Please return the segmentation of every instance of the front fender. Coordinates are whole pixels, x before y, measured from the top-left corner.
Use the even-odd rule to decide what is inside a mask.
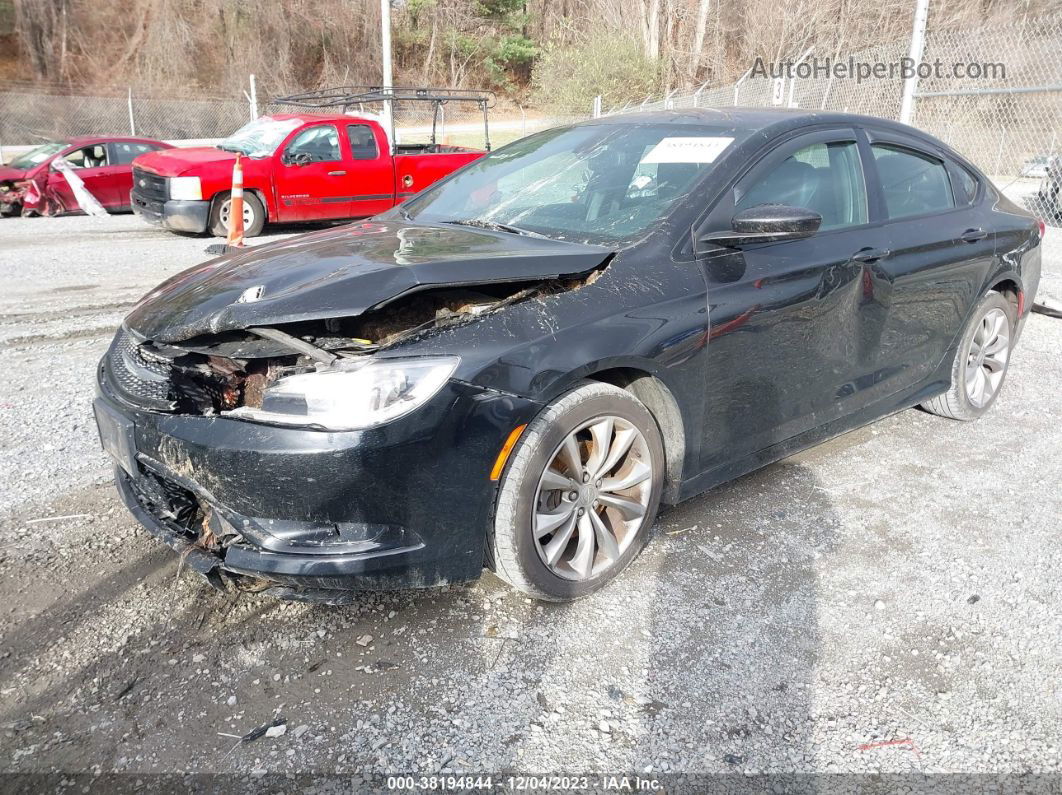
[[[681,409],[681,424],[684,429],[686,460],[697,460],[702,433],[709,323],[706,287],[699,269],[676,267],[666,275],[655,269],[631,276],[630,266],[620,267],[615,262],[592,284],[528,300],[481,317],[472,322],[439,331],[412,344],[417,354],[448,353],[462,356],[457,377],[481,387],[517,395],[540,404],[549,403],[580,380],[611,371],[650,375],[663,385]]]

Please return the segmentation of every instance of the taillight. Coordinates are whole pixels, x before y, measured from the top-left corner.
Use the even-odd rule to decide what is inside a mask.
[[[1042,241],[1044,239],[1046,232],[1046,225],[1044,219],[1038,219],[1039,237]]]

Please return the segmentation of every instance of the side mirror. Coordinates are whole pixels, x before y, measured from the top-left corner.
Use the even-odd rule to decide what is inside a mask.
[[[732,216],[731,229],[705,234],[697,240],[699,253],[702,244],[713,244],[726,247],[738,248],[745,244],[803,239],[811,236],[819,230],[822,220],[821,215],[806,208],[777,204],[764,204],[743,210]]]

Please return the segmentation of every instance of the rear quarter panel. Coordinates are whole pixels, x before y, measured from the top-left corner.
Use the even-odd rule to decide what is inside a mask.
[[[949,368],[971,315],[985,293],[1004,282],[1014,282],[1022,293],[1022,313],[1019,319],[1019,332],[1023,321],[1029,314],[1040,279],[1041,261],[1041,244],[1037,219],[990,186],[984,201],[978,209],[980,226],[991,230],[994,241],[992,258],[987,268],[978,273],[980,280],[964,283],[963,298],[950,344],[939,364],[938,373],[945,373]]]
[[[995,268],[989,285],[994,284],[1003,276],[1011,276],[1024,293],[1024,304],[1026,312],[1030,310],[1040,282],[1042,242],[1039,235],[1038,221],[1029,213],[1001,194],[996,193],[992,214],[997,230],[995,252]]]
[[[402,200],[426,188],[435,182],[467,164],[476,160],[483,156],[484,152],[471,150],[460,152],[430,153],[411,155],[400,154],[395,156],[396,191],[398,199]]]

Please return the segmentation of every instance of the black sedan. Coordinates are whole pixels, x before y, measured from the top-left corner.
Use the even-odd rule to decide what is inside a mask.
[[[673,504],[811,445],[912,405],[953,419],[974,420],[996,401],[1039,281],[1042,226],[1000,194],[972,164],[939,141],[894,122],[848,115],[761,110],[725,110],[620,116],[542,132],[491,153],[390,212],[365,221],[231,254],[190,269],[152,291],[132,310],[100,365],[95,410],[104,447],[116,458],[118,490],[138,520],[216,586],[340,603],[355,589],[424,586],[477,579],[484,567],[535,597],[562,601],[591,593],[621,572],[644,547],[661,503]]]

